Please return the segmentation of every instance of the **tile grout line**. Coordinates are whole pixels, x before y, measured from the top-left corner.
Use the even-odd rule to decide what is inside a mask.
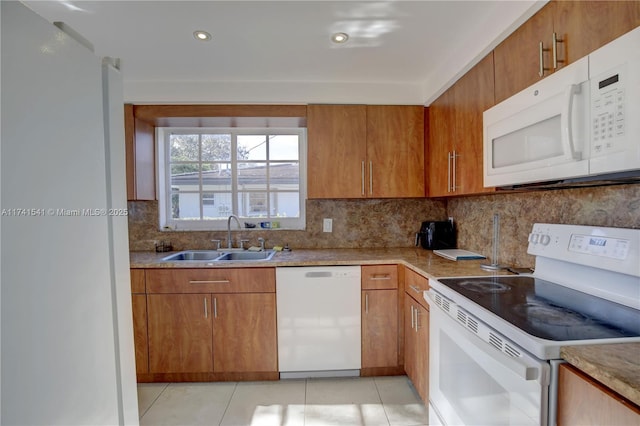
[[[228,409],[238,387],[238,382],[234,382],[234,387],[233,391],[230,396],[225,407],[224,411],[222,415],[219,423],[218,426],[221,426],[227,413]]]
[[[161,390],[148,407],[140,417],[139,415],[139,421],[141,420],[154,405],[163,393],[164,393],[171,383],[166,383],[162,390]]]
[[[377,393],[384,413],[387,420],[387,424],[391,426],[391,422],[389,416],[385,407],[385,404],[383,400],[382,396],[378,387],[378,384],[374,376],[373,378],[373,382]]]

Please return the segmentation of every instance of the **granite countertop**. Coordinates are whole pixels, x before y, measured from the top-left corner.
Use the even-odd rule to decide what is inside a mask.
[[[431,251],[418,248],[387,248],[383,249],[322,249],[296,250],[289,252],[278,252],[270,261],[232,262],[167,262],[161,260],[172,253],[138,252],[130,252],[130,264],[132,268],[165,268],[258,267],[296,266],[358,265],[377,264],[401,264],[428,278],[468,276],[504,275],[509,273],[504,270],[492,272],[481,269],[479,265],[487,260],[470,260],[452,261],[436,255]],[[640,342],[631,344],[619,344],[576,346],[569,346],[561,348],[561,356],[574,366],[625,397],[640,406]]]
[[[264,267],[297,266],[359,265],[376,264],[402,264],[428,278],[456,276],[481,276],[510,274],[504,270],[495,272],[482,270],[479,265],[487,260],[470,260],[452,261],[434,254],[430,251],[419,248],[388,248],[384,249],[304,249],[287,252],[278,252],[270,261],[198,262],[166,262],[161,260],[172,253],[138,252],[130,252],[130,264],[132,268],[200,268],[223,267]]]
[[[619,344],[596,345],[574,346],[566,346],[561,348],[561,356],[572,365],[637,405],[640,406],[640,343],[623,343]]]

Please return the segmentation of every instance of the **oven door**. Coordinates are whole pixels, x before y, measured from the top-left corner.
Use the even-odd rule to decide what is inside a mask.
[[[446,313],[435,303],[433,291],[425,293],[430,306],[430,385],[429,390],[430,402],[444,425],[547,425],[549,366],[546,362],[536,359],[521,351],[521,356],[517,358],[507,355],[472,333]],[[447,304],[455,304],[447,299]]]

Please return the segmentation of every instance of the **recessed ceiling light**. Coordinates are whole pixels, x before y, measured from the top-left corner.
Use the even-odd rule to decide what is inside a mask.
[[[196,39],[202,41],[207,41],[211,40],[212,37],[211,34],[205,31],[201,30],[198,30],[193,32],[193,34]]]
[[[349,38],[348,34],[347,34],[343,32],[337,32],[339,33],[334,33],[331,38],[331,40],[335,43],[345,43]]]

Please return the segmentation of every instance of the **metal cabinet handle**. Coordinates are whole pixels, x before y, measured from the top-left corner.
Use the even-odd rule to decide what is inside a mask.
[[[215,297],[213,298],[214,312],[214,318],[216,318],[218,317],[217,302],[217,298]]]
[[[448,160],[447,179],[447,192],[451,192],[451,154],[449,151],[447,154]]]
[[[452,157],[453,166],[452,171],[452,185],[451,192],[455,192],[456,190],[456,175],[457,159],[458,155],[454,149]]]
[[[208,318],[208,312],[207,299],[205,296],[204,301],[204,317],[207,318]]]
[[[365,313],[368,314],[369,310],[369,306],[368,293],[365,293]]]
[[[419,322],[419,318],[420,312],[418,308],[416,308],[415,311],[416,316],[415,325],[415,330],[417,334],[419,328],[421,327]]]
[[[362,160],[361,165],[361,185],[362,183],[361,192],[362,196],[366,195],[365,194],[365,162],[366,161]]]
[[[230,283],[230,280],[190,280],[189,283],[192,284],[225,284]]]
[[[369,161],[369,194],[372,195],[373,195],[373,180],[372,165],[372,161]]]
[[[411,329],[414,329],[414,323],[415,325],[414,316],[414,309],[413,305],[410,306],[411,314]]]
[[[563,60],[559,60],[557,54],[557,44],[559,43],[563,43],[564,41],[558,37],[556,32],[554,32],[552,36],[552,44],[553,68],[554,70],[558,68],[558,63],[560,62],[561,63],[565,61]]]
[[[417,286],[412,285],[408,286],[414,291],[417,293],[420,293],[421,292],[421,288]]]
[[[390,280],[391,278],[389,274],[381,274],[379,275],[375,275],[370,278],[370,280],[374,281],[375,280]]]

